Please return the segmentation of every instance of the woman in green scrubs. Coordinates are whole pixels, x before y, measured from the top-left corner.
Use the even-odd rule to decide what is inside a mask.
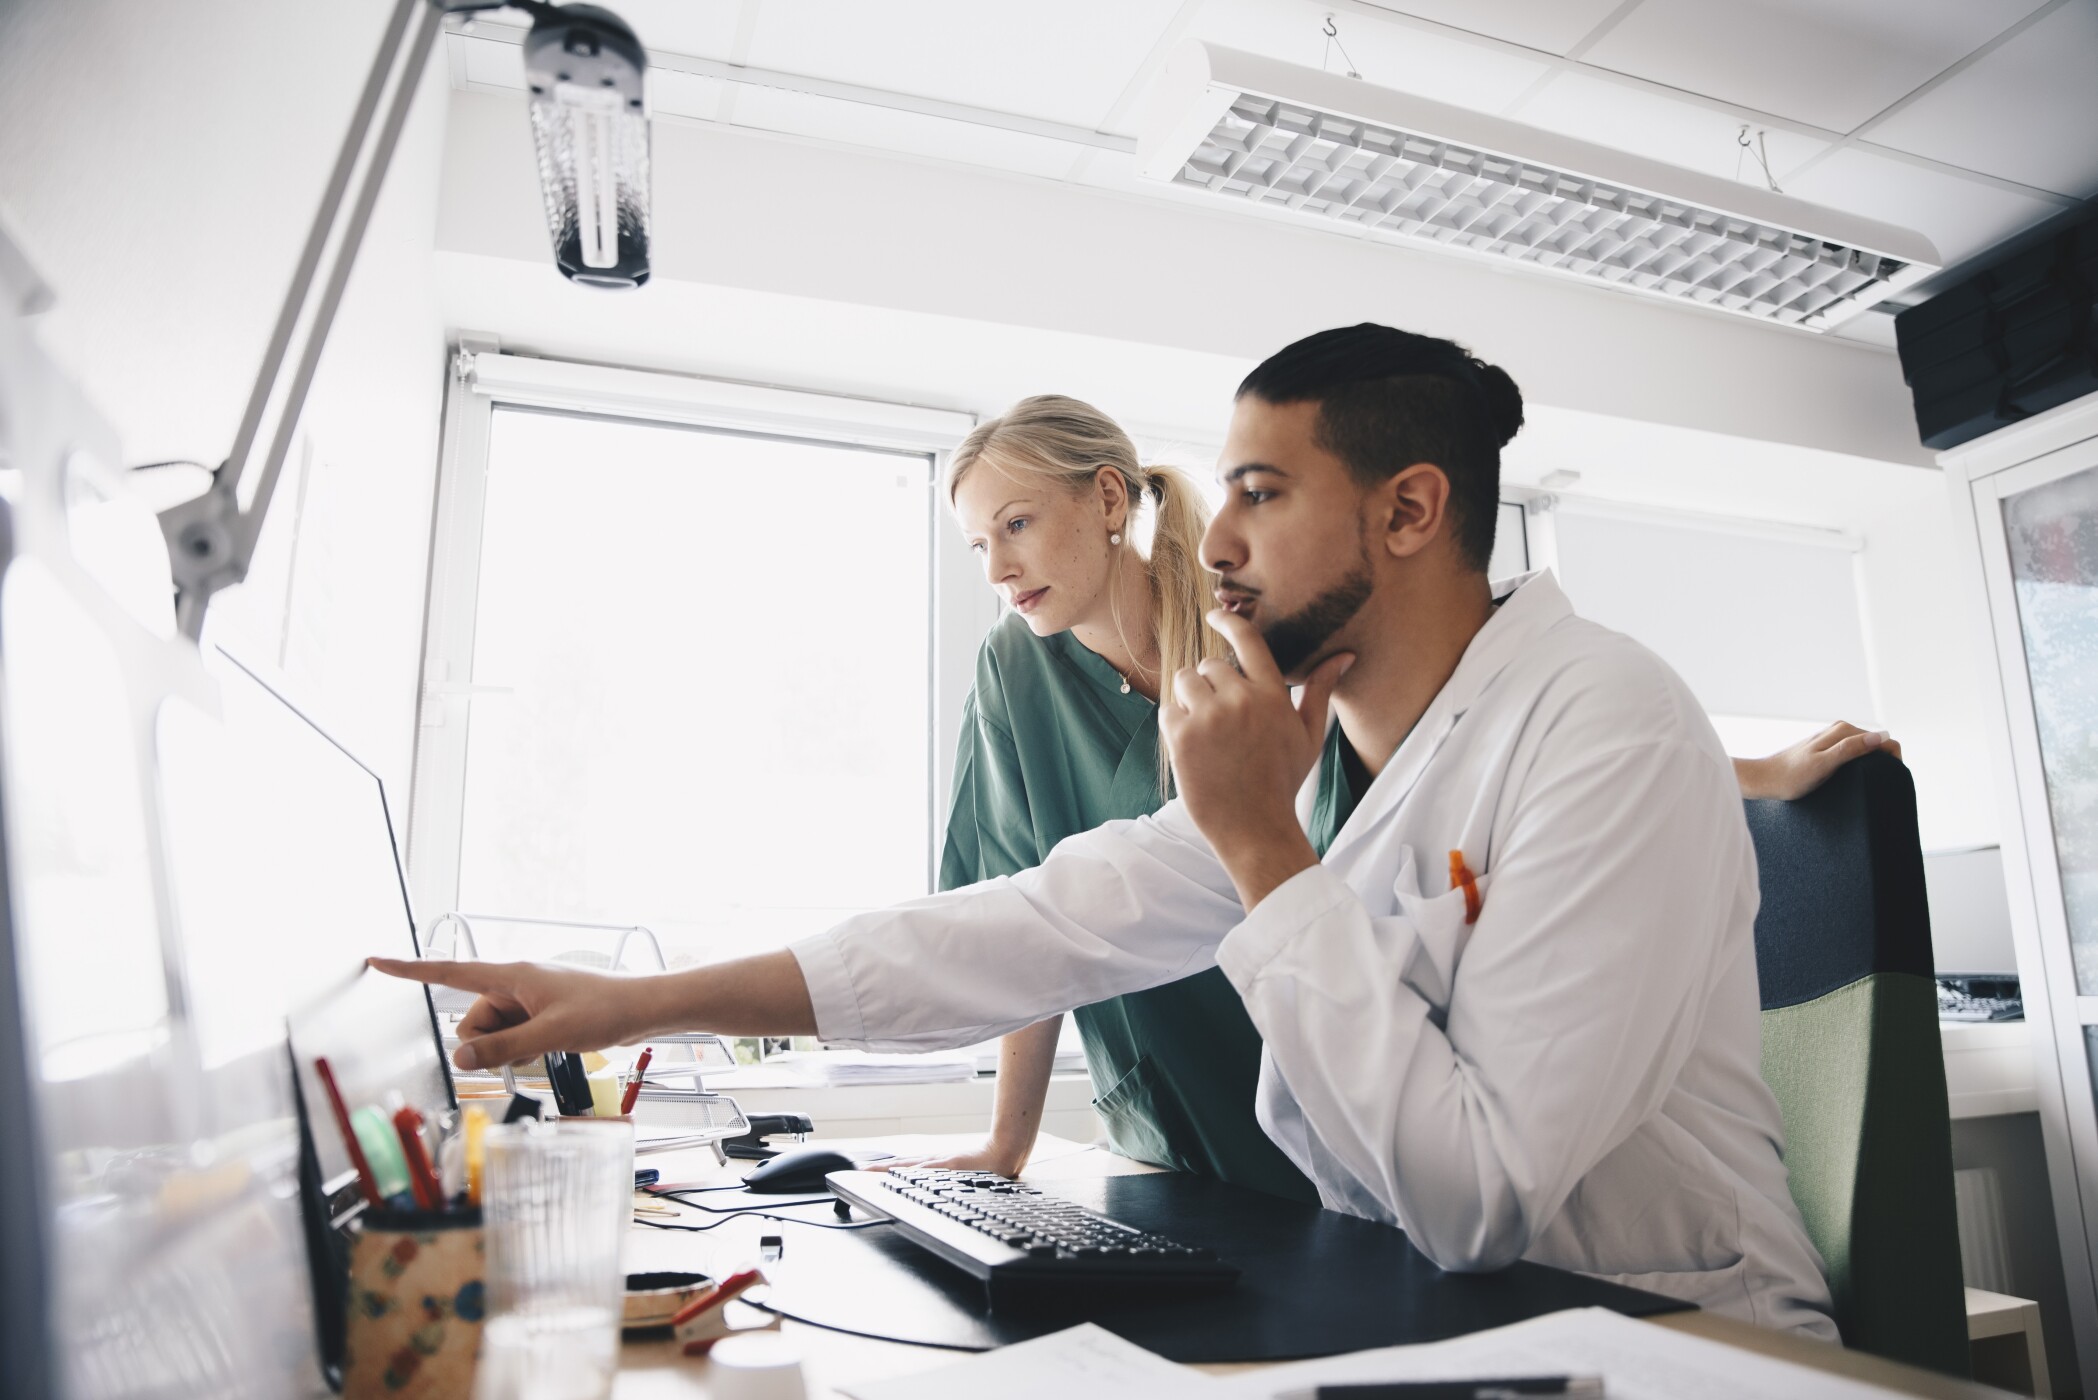
[[[1203,619],[1213,600],[1199,549],[1208,517],[1191,483],[1174,471],[1141,466],[1130,439],[1110,418],[1078,400],[1052,395],[1029,398],[972,431],[950,460],[945,486],[965,537],[1009,610],[983,642],[963,718],[940,882],[942,890],[1031,869],[1068,835],[1157,811],[1171,787],[1156,720],[1161,693],[1175,673],[1225,649]],[[1263,1132],[1253,1114],[1262,1042],[1224,973],[1212,968],[1186,979],[1076,1010],[1100,1115],[1114,1149],[1136,1159],[1312,1202],[1316,1190]],[[1038,1135],[1061,1016],[1004,1037],[991,1131],[980,1149],[928,1164],[1018,1174]],[[1888,737],[1839,724],[1779,754],[1735,763],[1748,796],[1795,797]],[[1136,547],[1129,525],[1149,506],[1153,540],[1147,554]],[[1339,814],[1315,814],[1329,841]]]
[[[1198,549],[1208,518],[1192,483],[1174,471],[1141,466],[1129,437],[1105,414],[1070,397],[1038,396],[979,426],[952,456],[945,482],[961,528],[1009,610],[982,644],[962,724],[940,883],[942,890],[1031,868],[1066,836],[1158,810],[1170,785],[1155,722],[1161,689],[1177,671],[1223,649],[1202,618],[1213,603]],[[1238,996],[1219,970],[1076,1010],[1101,1119],[1115,1150],[1141,1160],[1310,1201],[1317,1193],[1259,1127],[1253,1109],[1262,1046]],[[1025,1164],[1036,1138],[1061,1023],[1060,1016],[1004,1038],[992,1128],[982,1149],[941,1163],[1013,1174]],[[1138,549],[1130,528],[1147,506],[1153,519],[1149,552]]]

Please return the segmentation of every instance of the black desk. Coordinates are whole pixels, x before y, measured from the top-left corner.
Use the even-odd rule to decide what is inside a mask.
[[[979,1351],[1090,1321],[1177,1362],[1276,1361],[1447,1338],[1569,1308],[1599,1306],[1636,1317],[1689,1310],[1676,1300],[1525,1262],[1493,1274],[1447,1274],[1426,1259],[1398,1229],[1189,1175],[1147,1174],[1035,1182],[1044,1190],[1188,1244],[1208,1246],[1244,1270],[1238,1286],[1227,1293],[1185,1297],[1076,1300],[1061,1312],[990,1313],[980,1283],[884,1227],[852,1232],[781,1228],[786,1250],[766,1271],[773,1282],[764,1306],[793,1319],[846,1332],[925,1345]]]

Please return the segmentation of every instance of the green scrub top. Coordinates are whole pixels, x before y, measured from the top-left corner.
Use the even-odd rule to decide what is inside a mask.
[[[1112,820],[1145,816],[1160,808],[1156,706],[1067,633],[1039,639],[1017,614],[1007,614],[987,637],[979,653],[975,685],[964,710],[940,886],[947,889],[1032,868],[1062,839]],[[1317,1201],[1316,1190],[1257,1124],[1254,1109],[1262,1043],[1236,991],[1220,970],[1212,968],[1191,977],[1075,1010],[1100,1111],[1114,1149],[1132,1158],[1302,1200]]]

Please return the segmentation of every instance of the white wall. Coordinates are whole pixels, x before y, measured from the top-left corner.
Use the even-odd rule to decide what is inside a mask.
[[[40,333],[117,428],[132,463],[186,457],[216,463],[229,451],[245,398],[390,4],[383,0],[333,0],[327,5],[264,5],[217,0],[151,6],[114,0],[31,0],[0,6],[0,216],[58,297]],[[426,76],[304,419],[313,452],[293,577],[289,546],[299,481],[285,480],[251,584],[215,605],[212,633],[247,656],[285,669],[295,690],[404,797],[412,747],[423,574],[442,388],[443,340],[431,280],[431,251],[446,109],[441,62]],[[282,626],[285,587],[295,592],[292,627]]]

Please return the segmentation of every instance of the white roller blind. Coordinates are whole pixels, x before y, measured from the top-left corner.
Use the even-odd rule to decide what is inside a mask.
[[[1566,502],[1555,513],[1557,574],[1579,614],[1642,641],[1674,667],[1712,714],[1804,720],[1848,719],[1867,724],[1877,718],[1868,676],[1851,541],[1841,536],[1770,535],[1621,516]]]

